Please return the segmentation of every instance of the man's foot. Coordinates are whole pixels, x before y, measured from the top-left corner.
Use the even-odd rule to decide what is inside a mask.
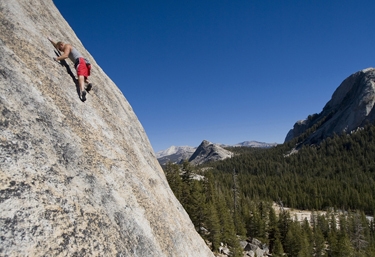
[[[92,88],[92,84],[90,83],[89,83],[86,88],[86,91],[89,92]]]
[[[86,101],[86,92],[85,89],[82,93],[82,97],[81,98],[83,102]]]

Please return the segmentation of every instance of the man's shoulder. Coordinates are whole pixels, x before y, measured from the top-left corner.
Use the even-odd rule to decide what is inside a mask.
[[[64,46],[64,50],[71,50],[73,48],[71,44],[65,44]]]

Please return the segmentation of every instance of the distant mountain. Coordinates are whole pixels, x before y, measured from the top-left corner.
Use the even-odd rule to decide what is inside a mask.
[[[198,147],[184,146],[172,146],[168,148],[168,149],[160,151],[156,153],[156,157],[159,158],[170,155],[177,154],[183,154],[191,152],[192,154],[196,149]]]
[[[165,150],[159,151],[155,154],[158,160],[161,165],[164,165],[169,162],[175,163],[179,163],[183,161],[184,160],[189,160],[190,158],[197,149],[197,147],[185,146],[172,146]],[[266,148],[273,147],[277,145],[277,143],[267,143],[255,141],[243,141],[245,142],[234,144],[236,145],[214,144],[216,145],[222,147],[220,148],[229,147],[247,147],[262,148]]]
[[[289,141],[307,132],[306,137],[302,143],[308,145],[320,143],[324,138],[331,137],[335,134],[348,133],[358,128],[362,127],[367,123],[373,123],[375,120],[375,108],[373,108],[375,103],[375,68],[368,68],[353,74],[343,81],[333,94],[331,100],[327,102],[322,111],[318,114],[309,115],[307,119],[296,122],[285,138],[285,142]]]
[[[231,146],[238,147],[247,147],[262,148],[266,148],[273,147],[277,146],[277,143],[269,143],[254,141],[244,141],[244,142],[236,144]]]
[[[160,151],[156,153],[156,156],[158,160],[161,165],[164,165],[169,162],[175,163],[179,163],[184,160],[188,160],[198,147],[184,146],[172,146],[168,148],[168,149]]]
[[[196,165],[201,164],[208,162],[214,161],[223,160],[227,158],[231,158],[233,154],[230,151],[226,150],[217,144],[214,144],[208,141],[204,140],[203,141],[190,158],[189,162]]]

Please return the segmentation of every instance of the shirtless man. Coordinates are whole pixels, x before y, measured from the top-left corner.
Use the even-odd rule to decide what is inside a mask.
[[[86,101],[86,90],[88,91],[91,90],[92,85],[88,80],[88,76],[90,75],[91,65],[72,45],[64,43],[60,41],[56,43],[51,39],[49,37],[48,39],[54,46],[58,50],[63,53],[61,56],[52,58],[56,61],[59,61],[68,58],[73,62],[76,70],[79,84],[80,98],[82,101]],[[86,82],[88,84],[85,91],[85,86]]]

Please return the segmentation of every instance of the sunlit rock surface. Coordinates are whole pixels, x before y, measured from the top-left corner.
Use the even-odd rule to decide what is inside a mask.
[[[128,102],[114,83],[110,80],[88,52],[56,8],[51,0],[1,0],[0,5],[0,212],[0,256],[214,256],[196,232],[187,214],[173,194],[157,161],[145,132]],[[93,65],[91,80],[94,87],[86,102],[82,103],[78,97],[73,77],[69,75],[66,68],[53,61],[54,50],[46,36],[73,44]],[[69,66],[75,75],[73,64],[68,61]]]

